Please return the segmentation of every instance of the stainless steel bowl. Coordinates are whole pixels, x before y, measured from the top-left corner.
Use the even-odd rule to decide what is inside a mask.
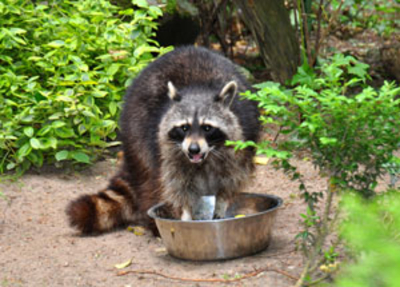
[[[166,214],[168,214],[163,203],[154,206],[148,210],[148,215],[155,220],[158,229],[169,254],[177,258],[199,261],[229,259],[251,255],[261,251],[269,246],[273,224],[276,213],[283,202],[281,198],[271,195],[248,193],[239,193],[226,212],[229,218],[214,220],[190,221],[183,221],[174,219],[166,218]],[[240,214],[244,214],[247,216],[235,218],[235,216]]]

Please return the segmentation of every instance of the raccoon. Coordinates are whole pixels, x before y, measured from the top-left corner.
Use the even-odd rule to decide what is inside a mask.
[[[217,217],[224,217],[228,202],[233,195],[245,187],[254,169],[253,160],[254,150],[248,149],[235,152],[233,148],[225,145],[226,140],[246,140],[257,141],[260,127],[258,119],[259,113],[255,102],[239,98],[238,93],[252,89],[232,62],[220,55],[207,49],[189,46],[178,48],[162,56],[145,68],[129,87],[125,96],[125,102],[120,120],[123,160],[120,170],[111,180],[107,188],[93,195],[85,195],[70,203],[66,210],[70,224],[84,234],[93,234],[107,231],[132,222],[144,225],[156,232],[155,224],[147,215],[147,209],[160,202],[166,202],[173,212],[174,216],[186,220],[193,220],[193,208],[201,195],[216,195],[217,200],[216,211]]]

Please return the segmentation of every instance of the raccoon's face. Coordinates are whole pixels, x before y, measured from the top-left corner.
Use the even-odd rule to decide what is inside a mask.
[[[242,138],[242,132],[236,117],[229,109],[229,104],[224,101],[232,98],[236,95],[237,86],[235,82],[230,82],[225,85],[222,90],[217,92],[208,89],[196,88],[184,89],[178,92],[170,81],[168,84],[169,95],[173,102],[171,107],[164,117],[160,127],[160,134],[164,141],[170,144],[171,148],[176,151],[177,149],[184,154],[191,163],[196,164],[202,163],[211,154],[219,155],[219,149],[224,148],[226,139],[237,140]]]
[[[223,145],[228,136],[213,123],[194,115],[193,118],[189,118],[188,120],[181,123],[177,123],[168,131],[168,136],[171,141],[177,144],[192,163],[200,163],[206,159],[211,150],[217,148],[218,145]]]

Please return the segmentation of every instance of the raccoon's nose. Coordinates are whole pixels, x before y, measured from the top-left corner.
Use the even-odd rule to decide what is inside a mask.
[[[196,154],[200,153],[200,149],[201,150],[199,145],[196,143],[191,143],[188,149],[190,154]]]

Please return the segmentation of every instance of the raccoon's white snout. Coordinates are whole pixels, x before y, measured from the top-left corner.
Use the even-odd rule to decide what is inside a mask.
[[[204,160],[205,160],[209,152],[209,147],[207,143],[204,139],[197,139],[195,140],[190,138],[186,138],[183,142],[182,145],[182,149],[190,161],[190,162],[195,163],[200,163]]]

